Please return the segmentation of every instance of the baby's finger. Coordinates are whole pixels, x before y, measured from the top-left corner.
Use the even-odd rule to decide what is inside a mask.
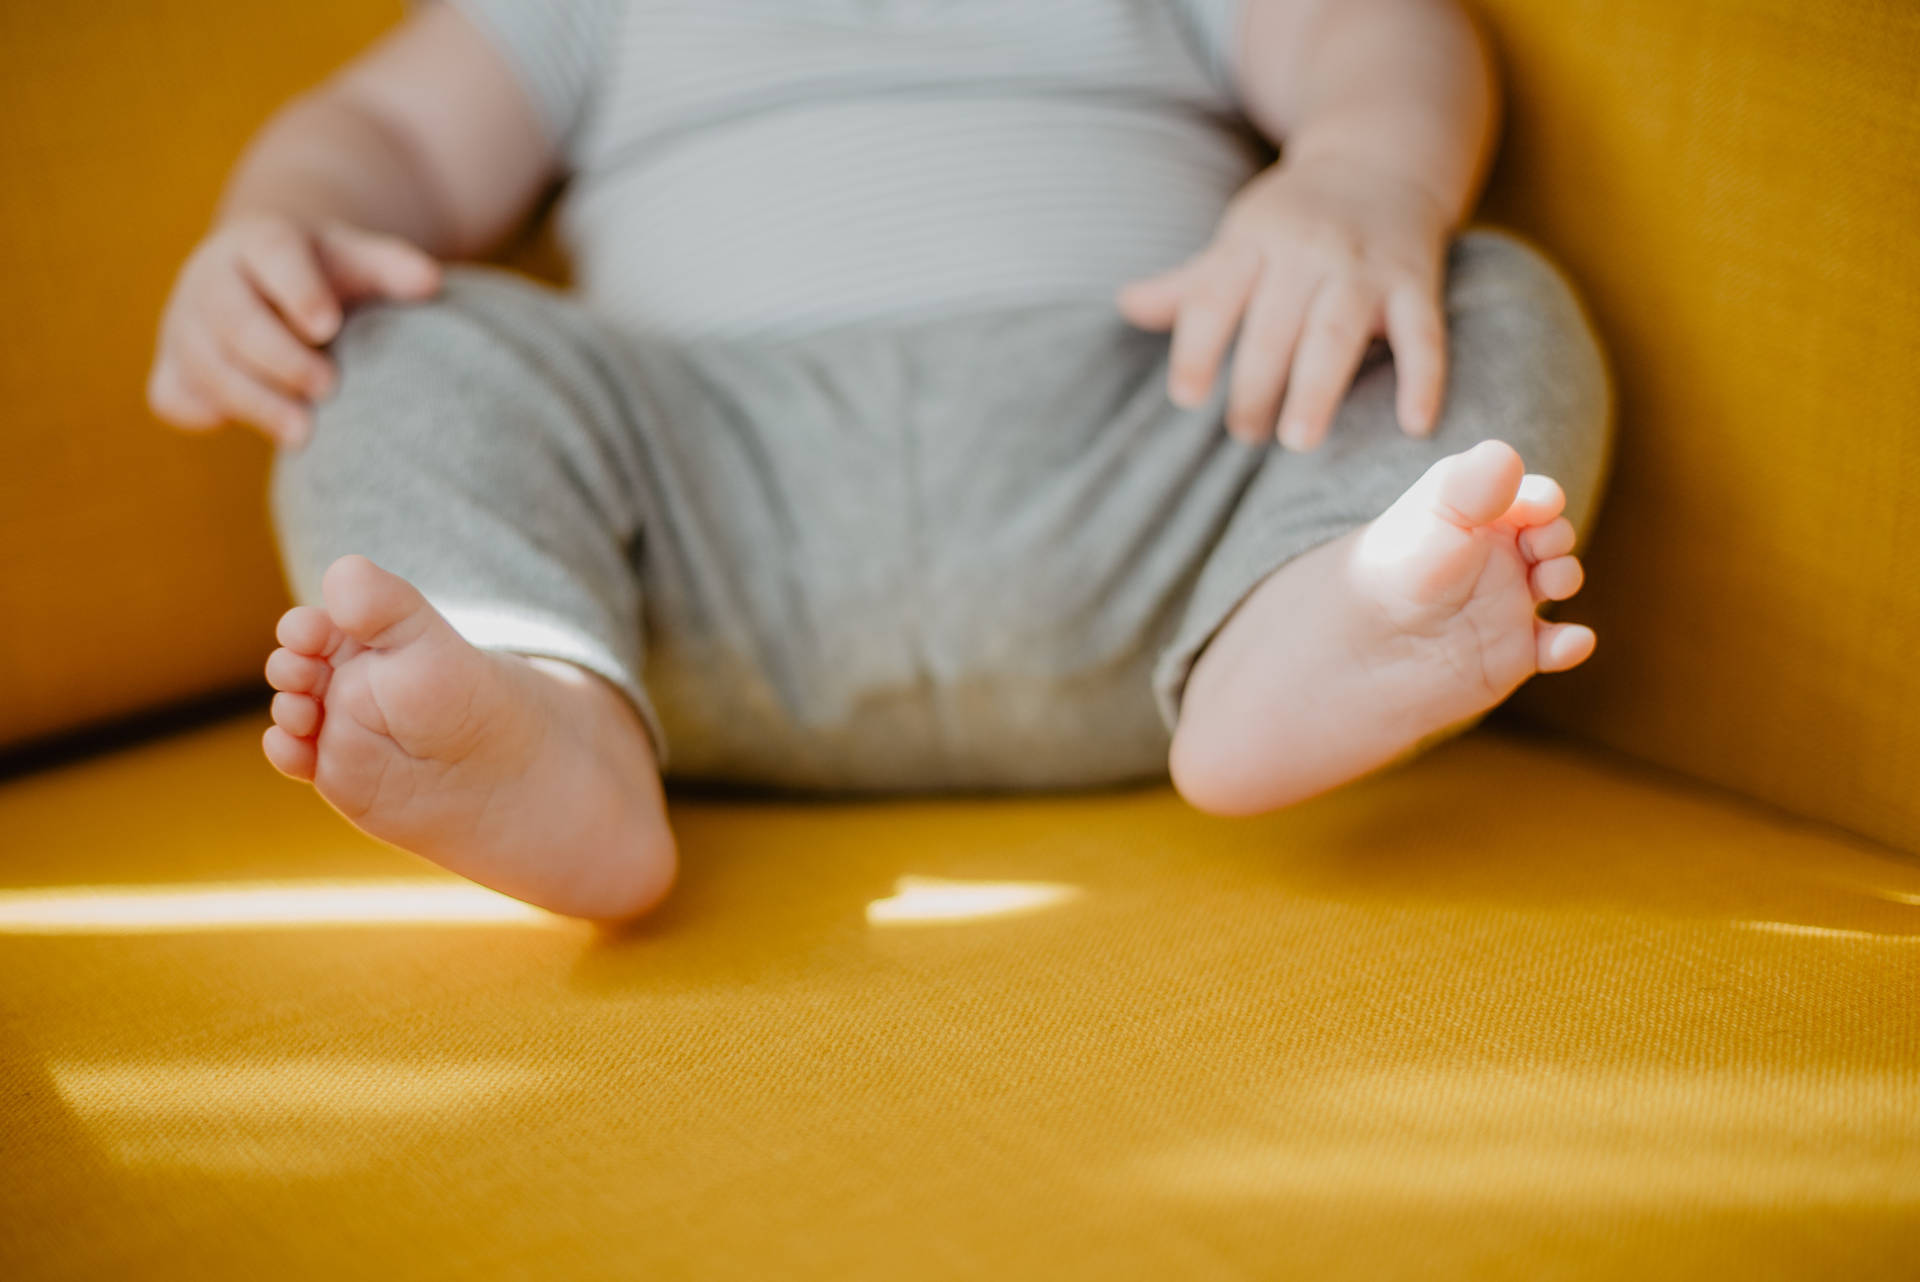
[[[155,415],[176,427],[191,430],[202,430],[219,426],[225,420],[218,408],[197,393],[183,378],[177,361],[163,352],[151,372],[147,388],[148,405]]]
[[[216,333],[223,349],[252,374],[279,390],[308,401],[323,398],[332,388],[332,368],[329,361],[294,335],[280,316],[259,297],[247,281],[235,278],[212,303],[216,316]]]
[[[1270,259],[1262,271],[1246,310],[1232,360],[1226,421],[1229,432],[1252,445],[1272,440],[1286,381],[1317,281],[1306,274],[1281,268]]]
[[[294,446],[304,442],[309,430],[309,413],[303,405],[273,389],[229,359],[210,340],[182,339],[188,358],[184,372],[199,395],[220,407],[223,420],[254,425],[283,445]]]
[[[1128,321],[1140,328],[1151,331],[1164,331],[1173,327],[1187,283],[1188,265],[1183,265],[1159,274],[1131,282],[1121,288],[1116,298],[1117,307]]]
[[[1317,294],[1309,310],[1288,382],[1279,430],[1281,443],[1288,449],[1311,450],[1323,440],[1371,341],[1378,313],[1377,299],[1364,287],[1351,279],[1328,284]]]
[[[1258,259],[1250,254],[1210,255],[1205,267],[1197,267],[1180,307],[1174,331],[1169,362],[1169,393],[1175,403],[1189,409],[1203,404],[1211,393],[1222,357],[1241,317],[1258,272]]]
[[[310,241],[297,229],[281,223],[263,224],[243,243],[240,252],[242,268],[249,281],[304,341],[317,346],[332,340],[343,318],[340,302],[325,277]]]
[[[429,297],[439,289],[440,267],[436,260],[412,244],[397,237],[367,231],[344,224],[331,224],[321,230],[316,239],[324,270],[331,281],[349,299],[376,297],[406,301]]]
[[[1394,290],[1387,298],[1385,313],[1386,336],[1393,355],[1397,387],[1397,417],[1403,432],[1423,438],[1435,430],[1443,398],[1446,356],[1445,319],[1434,291],[1412,285]]]

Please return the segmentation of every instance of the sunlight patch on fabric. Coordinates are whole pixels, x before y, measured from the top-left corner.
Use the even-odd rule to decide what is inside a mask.
[[[1733,923],[1735,928],[1745,931],[1812,938],[1899,944],[1920,944],[1920,934],[1898,934],[1770,921],[1740,921]]]
[[[458,927],[501,926],[553,928],[571,924],[566,919],[469,882],[407,880],[208,883],[204,885],[63,887],[0,892],[0,935],[109,935],[380,926]]]
[[[1007,881],[970,881],[911,876],[897,878],[894,895],[868,903],[865,916],[870,926],[883,927],[937,924],[1021,915],[1059,906],[1083,894],[1080,888],[1066,883]]]
[[[59,1096],[115,1160],[130,1166],[173,1166],[213,1173],[316,1175],[359,1167],[381,1159],[382,1147],[368,1145],[369,1126],[398,1142],[411,1135],[424,1139],[477,1118],[497,1116],[500,1107],[538,1093],[546,1076],[522,1064],[495,1060],[440,1062],[349,1057],[298,1056],[223,1060],[52,1063],[47,1067]]]

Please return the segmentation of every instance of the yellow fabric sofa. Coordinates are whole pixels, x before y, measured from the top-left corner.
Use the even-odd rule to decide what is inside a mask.
[[[0,1276],[756,1278],[1911,1278],[1920,1275],[1920,583],[1920,9],[1905,0],[1486,0],[1511,90],[1506,143],[1485,214],[1546,244],[1585,289],[1617,365],[1621,444],[1576,617],[1600,629],[1601,651],[1581,673],[1538,683],[1489,726],[1403,767],[1288,812],[1246,821],[1199,816],[1162,787],[1050,797],[954,797],[859,803],[674,792],[685,879],[659,916],[615,934],[531,912],[361,837],[258,758],[259,668],[282,596],[264,523],[260,443],[164,433],[143,412],[140,388],[160,300],[241,141],[270,108],[393,20],[397,4],[195,4],[0,7],[0,415]]]

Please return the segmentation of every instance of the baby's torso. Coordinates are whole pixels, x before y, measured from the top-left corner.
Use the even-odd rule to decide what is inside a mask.
[[[1220,0],[635,0],[610,27],[594,95],[568,156],[575,173],[560,218],[585,297],[628,330],[684,337],[780,335],[894,316],[925,316],[1039,303],[1108,300],[1123,281],[1169,266],[1207,243],[1225,203],[1258,165],[1263,150],[1232,104],[1223,56],[1235,5]]]

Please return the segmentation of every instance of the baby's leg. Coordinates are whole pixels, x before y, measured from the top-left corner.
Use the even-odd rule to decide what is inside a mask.
[[[1202,809],[1225,814],[1259,813],[1311,796],[1375,769],[1497,705],[1530,675],[1574,667],[1590,654],[1595,639],[1588,629],[1539,621],[1536,608],[1577,592],[1583,575],[1572,548],[1589,515],[1605,464],[1610,404],[1601,357],[1577,305],[1552,269],[1509,237],[1476,233],[1455,246],[1449,280],[1450,386],[1442,423],[1431,441],[1409,441],[1394,425],[1392,369],[1383,363],[1360,376],[1322,450],[1302,457],[1274,450],[1254,479],[1202,573],[1180,633],[1155,676],[1163,700],[1180,699],[1169,767],[1182,794]]]
[[[638,681],[642,624],[631,551],[640,530],[642,461],[595,336],[570,305],[541,289],[493,273],[453,272],[441,299],[425,305],[375,308],[355,316],[335,346],[342,373],[338,393],[318,409],[312,444],[277,461],[272,494],[283,554],[301,605],[283,618],[267,675],[280,692],[263,746],[277,768],[307,781],[359,828],[493,887],[558,911],[602,919],[636,915],[666,894],[676,863],[661,787],[659,727]]]

